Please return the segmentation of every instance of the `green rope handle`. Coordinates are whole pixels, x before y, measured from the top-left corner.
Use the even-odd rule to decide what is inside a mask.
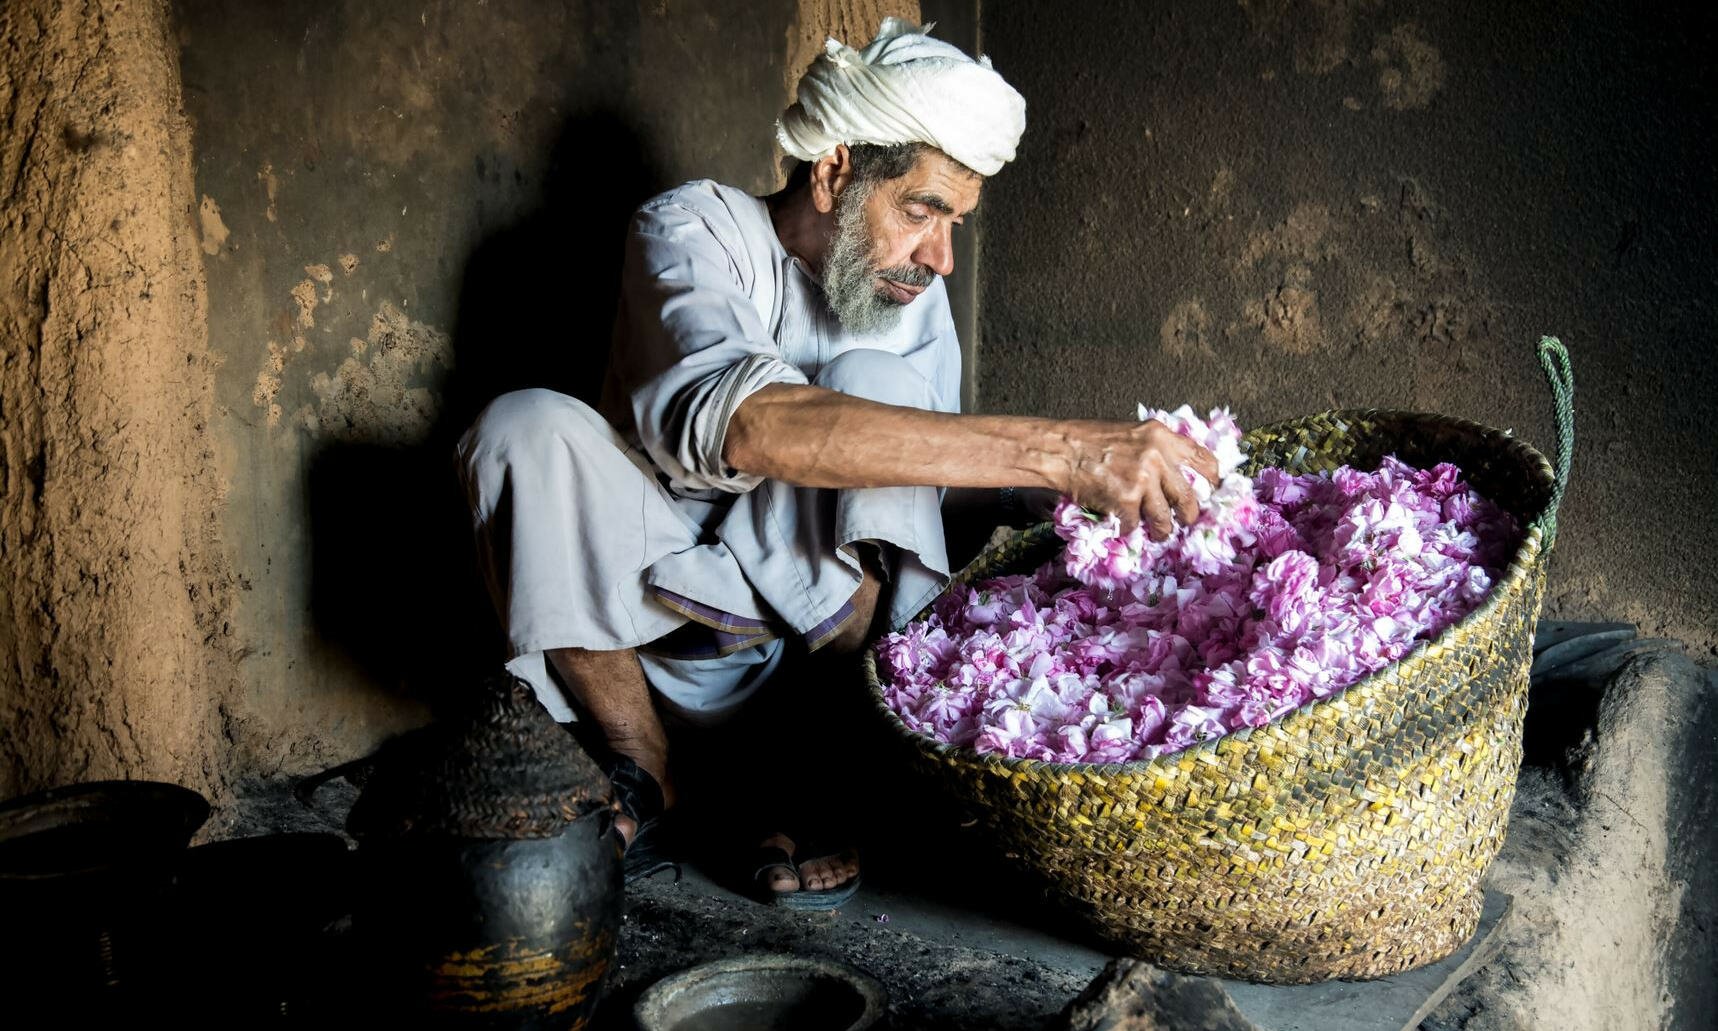
[[[1537,346],[1538,357],[1548,379],[1554,404],[1557,440],[1554,483],[1551,498],[1541,521],[1544,531],[1545,546],[1548,551],[1554,544],[1558,529],[1558,512],[1566,490],[1569,477],[1575,436],[1573,403],[1575,388],[1569,353],[1557,337],[1543,336]]]

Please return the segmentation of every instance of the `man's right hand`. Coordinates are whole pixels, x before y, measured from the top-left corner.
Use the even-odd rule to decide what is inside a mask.
[[[1067,423],[1068,470],[1061,490],[1083,507],[1115,514],[1126,534],[1143,521],[1152,540],[1164,540],[1174,531],[1174,519],[1190,525],[1198,516],[1198,501],[1193,488],[1180,468],[1187,465],[1216,487],[1219,478],[1216,458],[1210,451],[1155,420],[1136,423],[1080,420]]]

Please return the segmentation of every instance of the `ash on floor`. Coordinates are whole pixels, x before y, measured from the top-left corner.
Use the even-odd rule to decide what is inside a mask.
[[[661,977],[701,962],[752,952],[775,952],[828,959],[856,967],[884,984],[890,1000],[883,1028],[1006,1031],[1045,1028],[1090,981],[1090,971],[1064,969],[1027,958],[936,942],[874,921],[868,927],[835,914],[802,914],[755,905],[737,905],[708,895],[696,885],[664,876],[634,884],[629,891],[617,962],[596,1025],[603,1030],[631,1028],[630,1009],[640,993]]]

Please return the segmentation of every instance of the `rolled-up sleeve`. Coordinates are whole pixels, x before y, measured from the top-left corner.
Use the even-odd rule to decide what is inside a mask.
[[[635,386],[629,397],[636,433],[649,458],[681,488],[746,492],[763,480],[728,467],[721,457],[729,422],[742,401],[770,383],[806,384],[807,376],[785,361],[748,294],[748,264],[733,249],[743,246],[735,230],[724,235],[722,223],[679,203],[649,204],[635,216],[628,238],[621,297],[630,336],[627,359]]]

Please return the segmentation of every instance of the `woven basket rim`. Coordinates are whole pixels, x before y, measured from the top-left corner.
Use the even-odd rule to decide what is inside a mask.
[[[884,699],[872,641],[863,651],[863,666],[872,701],[893,728],[923,751],[1001,770],[1035,770],[1103,776],[1141,773],[1159,764],[1194,755],[1244,747],[1258,728],[1249,727],[1154,758],[1110,763],[1060,762],[980,753],[968,745],[939,742],[908,727]],[[1529,521],[1523,539],[1482,603],[1436,637],[1418,642],[1406,655],[1325,698],[1314,700],[1272,720],[1265,728],[1345,699],[1353,692],[1394,675],[1402,667],[1416,662],[1429,650],[1445,647],[1471,625],[1489,617],[1513,587],[1524,584],[1543,554],[1544,520],[1555,514],[1548,506]],[[1395,409],[1331,409],[1257,426],[1243,435],[1243,453],[1252,452],[1245,436],[1318,418],[1435,423],[1473,434],[1518,455],[1530,469],[1535,466],[1546,483],[1554,482],[1555,472],[1545,455],[1509,431],[1442,414]],[[1016,531],[1016,537],[1047,532],[1052,524],[1045,522]],[[947,587],[913,618],[922,618]],[[967,569],[984,559],[987,550],[969,563]]]

